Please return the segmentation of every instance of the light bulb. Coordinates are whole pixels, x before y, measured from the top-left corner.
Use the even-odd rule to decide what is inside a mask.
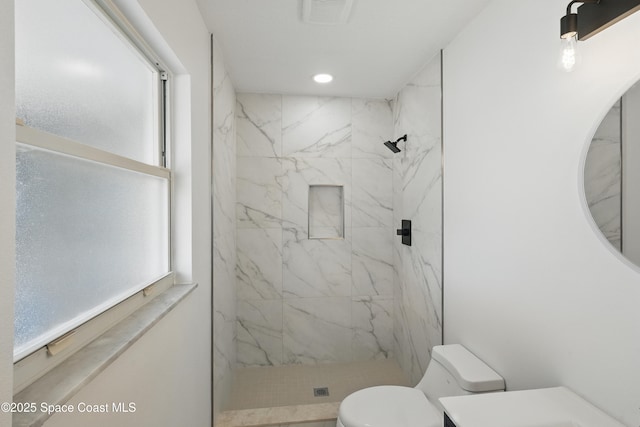
[[[561,38],[561,46],[559,59],[558,64],[559,68],[567,72],[572,72],[575,68],[580,62],[580,56],[577,44],[577,40],[575,34],[574,36],[563,38]]]

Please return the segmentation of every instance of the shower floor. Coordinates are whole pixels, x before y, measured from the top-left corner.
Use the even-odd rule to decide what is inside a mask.
[[[232,427],[288,425],[292,426],[301,423],[305,427],[324,427],[335,426],[338,405],[347,395],[363,388],[379,385],[409,385],[408,379],[395,360],[387,359],[374,361],[311,365],[292,365],[277,367],[242,368],[237,370],[227,411],[220,415],[220,427]],[[328,388],[328,396],[314,396],[314,388]]]

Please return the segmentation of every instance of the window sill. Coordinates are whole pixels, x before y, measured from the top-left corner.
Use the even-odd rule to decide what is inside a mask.
[[[131,315],[120,322],[89,344],[70,357],[61,364],[37,380],[22,391],[14,396],[14,403],[36,403],[38,409],[42,401],[51,404],[63,404],[101,373],[196,288],[198,284],[174,285]],[[38,410],[34,413],[13,413],[13,427],[35,427],[42,426],[51,415]]]

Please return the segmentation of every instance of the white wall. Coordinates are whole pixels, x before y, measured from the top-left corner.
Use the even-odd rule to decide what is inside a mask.
[[[54,415],[46,426],[140,426],[144,425],[167,426],[183,425],[202,427],[211,425],[211,262],[210,109],[210,48],[209,35],[194,1],[162,0],[139,0],[139,2],[123,2],[125,12],[143,34],[156,38],[150,44],[160,46],[161,54],[176,75],[173,84],[173,92],[177,105],[173,133],[175,146],[174,163],[176,168],[175,185],[183,192],[179,197],[176,218],[180,223],[176,229],[182,233],[177,240],[178,277],[182,280],[194,280],[200,287],[104,372],[77,394],[71,401],[95,403],[117,401],[133,401],[137,403],[137,413],[126,415]]]
[[[584,54],[582,66],[571,75],[554,68],[559,47],[559,22],[567,3],[554,0],[495,1],[445,49],[444,76],[444,152],[445,214],[444,232],[445,342],[462,342],[505,377],[510,390],[564,384],[631,427],[640,424],[640,309],[640,270],[622,261],[596,230],[585,205],[582,184],[582,166],[589,141],[608,109],[640,76],[640,14],[633,15],[579,46]]]
[[[15,276],[15,121],[14,68],[14,4],[12,0],[3,0],[0,4],[2,11],[0,15],[0,80],[0,402],[11,402],[13,378],[13,308]],[[11,415],[0,412],[0,426],[9,426],[11,422]]]

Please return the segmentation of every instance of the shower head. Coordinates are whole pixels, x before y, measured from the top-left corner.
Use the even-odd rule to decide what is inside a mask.
[[[388,141],[383,144],[388,147],[392,152],[397,153],[401,151],[397,146],[397,142],[394,142]]]
[[[401,151],[397,146],[398,142],[403,141],[407,142],[407,136],[405,133],[405,135],[399,138],[394,142],[388,141],[383,144],[388,147],[393,153],[397,153]]]

